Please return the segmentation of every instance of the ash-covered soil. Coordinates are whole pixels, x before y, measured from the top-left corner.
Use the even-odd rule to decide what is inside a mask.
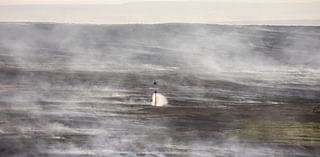
[[[0,156],[13,157],[46,156],[50,157],[89,156],[95,157],[106,156],[184,156],[218,156],[304,156],[308,157],[320,155],[320,113],[313,113],[313,108],[320,104],[320,27],[268,26],[233,26],[190,24],[130,25],[86,25],[27,23],[0,23]],[[164,107],[151,107],[152,84],[153,80],[158,80],[158,90],[168,98],[169,105]]]

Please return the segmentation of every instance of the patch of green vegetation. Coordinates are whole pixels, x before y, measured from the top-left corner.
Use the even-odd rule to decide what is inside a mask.
[[[190,114],[188,115],[195,116],[207,116],[211,113],[197,111],[192,111],[188,113]]]
[[[241,120],[239,121],[235,121],[233,125],[237,128],[231,131],[231,134],[235,135],[243,139],[248,140],[253,140],[270,142],[287,144],[300,145],[320,145],[320,122],[309,122],[307,123],[293,122],[275,121],[265,120]]]

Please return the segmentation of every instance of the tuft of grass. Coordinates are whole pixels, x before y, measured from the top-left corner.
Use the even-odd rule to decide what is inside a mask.
[[[231,135],[235,135],[242,139],[247,140],[253,140],[270,142],[287,144],[300,145],[320,145],[320,122],[309,122],[305,123],[295,122],[273,121],[267,120],[240,120],[238,121],[234,121],[233,125],[237,128],[231,131]]]

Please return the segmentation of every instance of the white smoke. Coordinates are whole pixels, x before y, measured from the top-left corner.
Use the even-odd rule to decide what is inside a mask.
[[[168,104],[168,101],[166,97],[160,93],[153,93],[152,98],[152,106],[164,106]]]
[[[4,67],[15,67],[23,72],[16,74],[10,71],[0,75],[3,85],[17,85],[16,92],[8,93],[2,92],[1,100],[8,104],[0,110],[3,124],[10,127],[0,129],[0,134],[15,133],[21,135],[35,136],[66,139],[53,144],[45,139],[42,143],[35,140],[37,148],[29,150],[47,153],[53,157],[65,155],[94,155],[127,154],[134,156],[140,152],[151,154],[174,154],[196,156],[272,156],[282,156],[274,152],[283,148],[258,148],[238,142],[225,140],[220,143],[208,137],[208,141],[196,137],[203,137],[202,119],[195,118],[209,117],[210,113],[195,112],[191,110],[169,112],[172,115],[184,114],[176,119],[184,121],[190,116],[202,123],[200,128],[194,121],[186,124],[191,128],[181,131],[181,122],[170,117],[167,108],[149,108],[144,105],[150,105],[149,88],[149,81],[160,76],[162,80],[161,91],[170,98],[170,105],[174,106],[182,101],[191,104],[205,102],[214,107],[220,106],[228,108],[223,102],[244,104],[281,103],[271,100],[251,99],[257,97],[287,93],[280,90],[272,90],[267,94],[269,88],[249,88],[253,86],[281,88],[297,84],[294,88],[319,90],[319,70],[317,65],[319,36],[301,33],[268,33],[281,28],[270,28],[270,31],[254,31],[265,27],[252,27],[189,25],[135,25],[101,26],[63,25],[31,25],[23,27],[9,25],[0,29],[0,48]],[[165,95],[158,93],[152,95],[152,106],[169,105]],[[305,90],[295,95],[310,96],[314,93]],[[203,80],[209,80],[213,86],[207,87]],[[12,147],[0,146],[1,151]],[[301,55],[296,49],[299,49],[307,55]],[[283,37],[292,36],[291,41]],[[217,121],[223,116],[217,115]],[[9,139],[6,143],[15,142]],[[303,42],[305,37],[309,43]],[[277,51],[270,54],[270,50]],[[227,81],[231,82],[224,86]]]

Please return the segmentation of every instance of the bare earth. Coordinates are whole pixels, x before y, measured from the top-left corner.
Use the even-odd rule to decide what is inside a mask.
[[[305,157],[320,156],[320,113],[313,113],[313,108],[320,104],[320,74],[319,63],[320,27],[230,26],[185,24],[141,25],[77,25],[21,23],[0,23],[0,157],[32,157],[109,156],[148,156],[189,157],[270,156],[301,156]],[[153,79],[159,82],[159,89],[168,99],[170,105],[163,107],[151,107],[152,83]]]

